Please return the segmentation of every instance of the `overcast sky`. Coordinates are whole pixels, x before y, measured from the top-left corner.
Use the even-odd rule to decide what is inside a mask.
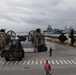
[[[65,26],[69,27],[72,26],[75,30],[76,28],[76,0],[0,0],[0,29],[2,28],[6,28],[6,30],[22,31],[29,31],[37,28],[37,27],[42,29],[46,29],[48,25],[51,25],[53,28],[57,28],[64,29]]]

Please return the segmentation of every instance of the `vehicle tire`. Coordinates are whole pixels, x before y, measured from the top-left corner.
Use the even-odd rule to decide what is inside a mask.
[[[42,50],[41,46],[38,46],[38,52],[41,52]]]
[[[9,61],[9,58],[5,58],[6,61]]]
[[[44,50],[45,51],[47,51],[47,47],[45,45]]]
[[[22,59],[22,57],[20,57],[19,56],[18,61],[21,61]]]

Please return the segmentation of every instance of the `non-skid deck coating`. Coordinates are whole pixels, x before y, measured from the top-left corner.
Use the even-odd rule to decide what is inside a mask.
[[[22,41],[21,43],[23,48],[25,52],[34,52],[34,45],[32,44],[33,43],[27,40],[26,41]]]

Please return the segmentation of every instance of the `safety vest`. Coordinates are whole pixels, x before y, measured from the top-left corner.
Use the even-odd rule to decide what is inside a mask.
[[[50,64],[48,63],[46,64],[45,65],[45,69],[48,70],[50,69]]]

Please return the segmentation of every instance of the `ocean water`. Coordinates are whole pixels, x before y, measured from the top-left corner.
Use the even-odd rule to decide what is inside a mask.
[[[55,36],[59,36],[61,34],[46,34],[44,35]],[[64,34],[65,36],[69,36],[69,34]],[[76,34],[73,35],[76,37]]]
[[[18,35],[28,35],[29,32],[20,32],[16,33],[16,37]],[[55,36],[59,36],[61,34],[45,34],[43,35]],[[70,35],[68,34],[63,34],[68,37]],[[73,35],[76,37],[76,34]]]
[[[28,35],[28,32],[17,32],[16,35]]]

